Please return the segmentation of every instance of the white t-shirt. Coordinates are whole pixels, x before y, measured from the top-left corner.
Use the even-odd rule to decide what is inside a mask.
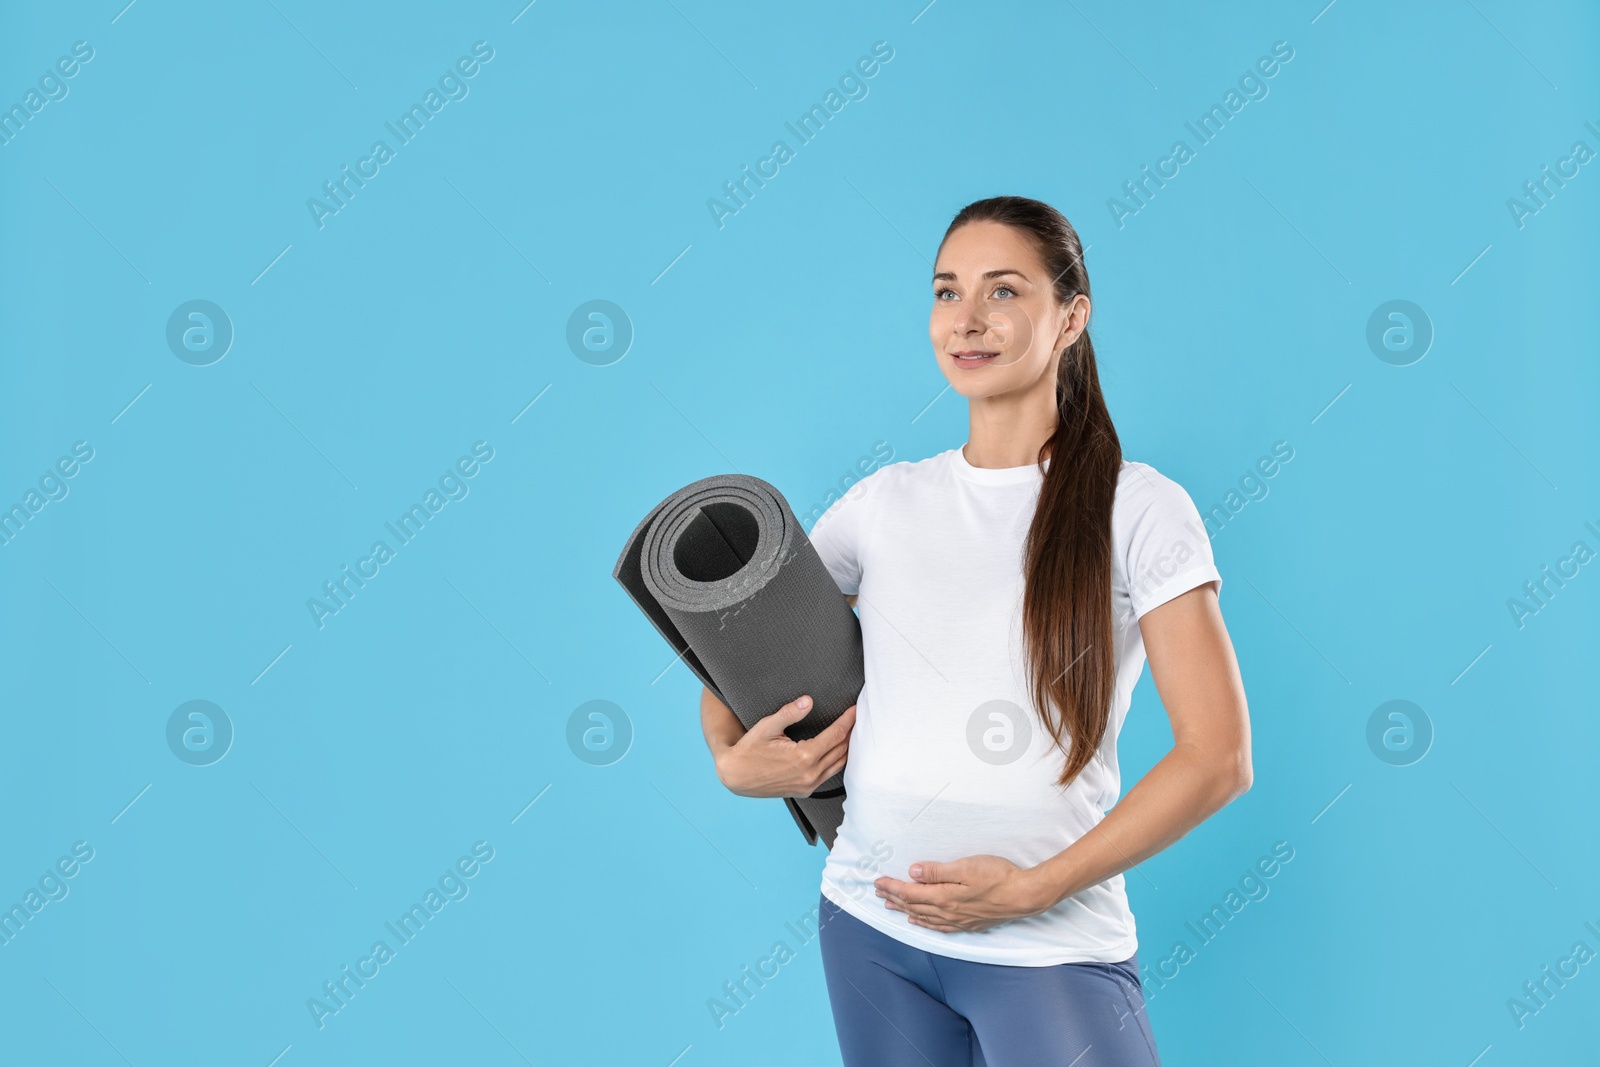
[[[934,953],[977,962],[1032,966],[1084,961],[1119,962],[1133,956],[1138,943],[1121,873],[1068,898],[1047,911],[976,932],[946,933],[913,926],[875,894],[873,879],[884,875],[908,881],[910,864],[995,853],[1026,869],[1055,856],[1099,822],[1121,795],[1116,740],[1146,657],[1137,617],[1198,585],[1221,580],[1197,509],[1183,487],[1145,464],[1126,460],[1120,472],[1112,516],[1115,686],[1107,731],[1097,757],[1065,791],[1056,784],[1065,760],[1034,708],[1022,658],[1022,548],[1043,481],[1037,467],[977,468],[956,448],[925,459],[884,465],[855,484],[817,520],[808,536],[843,593],[858,594],[866,670],[844,776],[847,795],[842,826],[824,867],[821,891],[834,904],[898,940]]]

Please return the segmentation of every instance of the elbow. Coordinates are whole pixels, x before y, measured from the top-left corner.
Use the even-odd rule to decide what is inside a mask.
[[[1248,791],[1253,783],[1253,771],[1249,747],[1231,747],[1213,750],[1204,757],[1214,811],[1226,806]]]
[[[1232,744],[1208,746],[1194,745],[1188,748],[1195,762],[1195,777],[1203,794],[1210,802],[1209,811],[1213,812],[1225,806],[1248,791],[1253,783],[1253,770],[1249,746],[1247,742],[1241,745]]]
[[[729,776],[728,769],[721,753],[713,752],[713,763],[718,782],[731,792],[737,792]]]
[[[1253,783],[1253,770],[1250,752],[1247,748],[1238,751],[1230,764],[1230,773],[1227,779],[1228,785],[1227,801],[1230,802],[1249,791]]]

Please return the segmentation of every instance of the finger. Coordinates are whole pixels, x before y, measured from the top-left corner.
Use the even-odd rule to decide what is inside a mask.
[[[879,892],[900,898],[907,889],[918,888],[917,883],[904,881],[887,876],[882,876],[874,881],[875,889]]]
[[[802,756],[811,762],[812,766],[826,765],[846,759],[848,755],[848,743],[825,745],[819,743],[820,738],[801,742],[797,746]]]
[[[797,754],[813,766],[818,766],[847,755],[849,740],[848,736],[829,735],[825,733],[796,742]]]
[[[934,922],[951,923],[958,921],[959,915],[955,912],[942,907],[923,905],[914,905],[907,910],[909,914],[921,920]]]
[[[905,905],[889,900],[885,905],[890,910],[901,911],[907,915],[908,919],[920,923],[952,925],[958,917],[954,913],[942,908],[923,905]]]
[[[811,791],[815,792],[824,783],[842,770],[846,764],[845,760],[841,759],[834,763],[825,765],[816,780],[812,785]]]
[[[773,713],[762,718],[750,732],[766,739],[772,739],[783,733],[788,726],[805,718],[811,711],[813,703],[809,695],[803,694],[795,700],[783,705]]]
[[[948,899],[948,890],[941,885],[927,885],[890,879],[890,884],[883,890],[890,898],[909,906],[924,905],[942,905]]]
[[[830,745],[847,741],[850,732],[853,727],[856,716],[856,705],[852,704],[842,712],[836,720],[815,736],[814,740]]]
[[[935,905],[923,902],[908,901],[902,898],[892,896],[887,899],[889,903],[899,910],[924,917],[933,917],[943,914],[942,909]]]
[[[909,910],[913,903],[904,896],[902,889],[893,887],[876,889],[877,895],[886,901],[891,902],[901,910]]]
[[[847,757],[847,753],[841,749],[823,750],[812,746],[808,747],[804,743],[793,753],[796,766],[811,774],[820,773],[822,769],[843,762]]]

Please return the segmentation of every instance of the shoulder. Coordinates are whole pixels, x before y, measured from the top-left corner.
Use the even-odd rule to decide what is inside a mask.
[[[855,511],[861,502],[904,494],[932,481],[948,462],[948,456],[940,454],[921,459],[882,463],[858,478],[843,490],[831,489],[820,504],[812,509],[808,516],[813,530],[831,521],[842,513]]]
[[[1147,507],[1154,503],[1168,502],[1175,497],[1187,497],[1188,493],[1181,484],[1161,472],[1149,464],[1140,461],[1124,460],[1119,476],[1114,503],[1114,510],[1135,510]]]
[[[1114,588],[1121,588],[1129,618],[1137,618],[1178,595],[1208,581],[1220,582],[1207,527],[1189,493],[1181,484],[1145,463],[1128,461],[1120,472],[1112,519]]]
[[[868,496],[881,496],[887,493],[902,491],[924,484],[939,477],[948,467],[949,456],[946,452],[924,458],[912,460],[899,460],[881,464],[852,484],[843,494],[843,499],[855,499]]]
[[[897,461],[880,466],[868,477],[878,479],[877,487],[879,491],[907,488],[941,477],[949,468],[952,449],[920,459]]]
[[[1198,519],[1198,510],[1185,486],[1146,463],[1126,459],[1120,472],[1113,506],[1112,523],[1114,539],[1124,543],[1140,530],[1155,527],[1183,527]]]

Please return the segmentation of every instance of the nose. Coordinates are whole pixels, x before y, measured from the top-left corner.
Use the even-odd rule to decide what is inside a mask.
[[[975,338],[980,337],[990,330],[994,324],[991,315],[991,309],[986,302],[980,299],[974,302],[963,302],[952,322],[952,331],[959,338]]]
[[[1015,308],[1002,302],[980,299],[970,303],[964,302],[952,324],[953,334],[971,347],[992,350],[997,350],[1006,347],[1011,340],[1015,329]]]

